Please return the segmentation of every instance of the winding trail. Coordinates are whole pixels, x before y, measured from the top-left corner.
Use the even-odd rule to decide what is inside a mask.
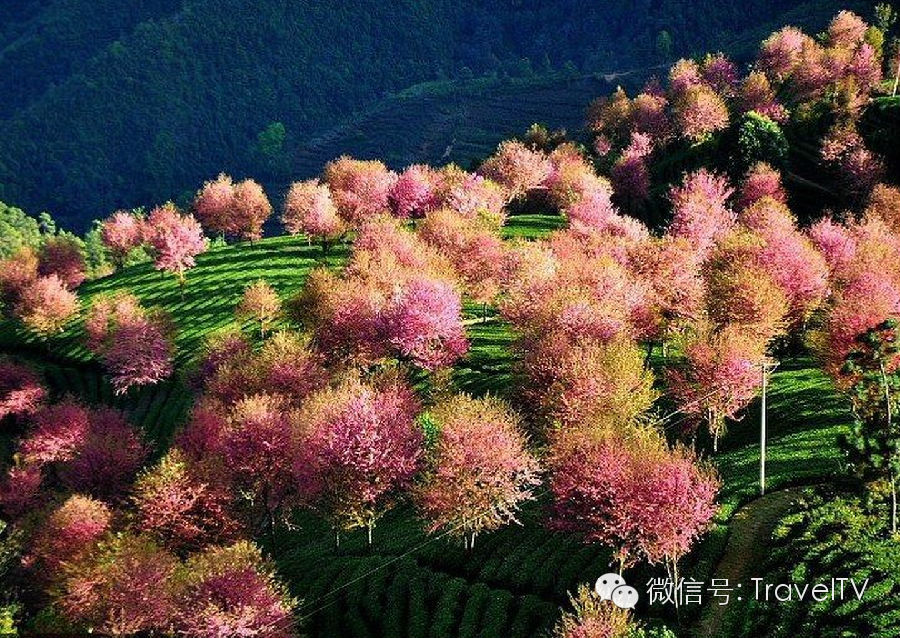
[[[746,589],[751,577],[758,576],[752,570],[759,567],[765,560],[771,536],[778,522],[787,512],[796,499],[808,486],[799,486],[778,490],[757,498],[738,509],[729,522],[730,532],[724,553],[712,577],[728,579],[729,586],[734,587],[741,582]],[[709,604],[691,634],[696,638],[721,638],[730,605]],[[734,589],[731,604],[739,604],[734,598],[740,590]]]

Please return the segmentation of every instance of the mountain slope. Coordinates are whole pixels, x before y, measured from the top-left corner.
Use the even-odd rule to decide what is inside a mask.
[[[17,11],[7,9],[0,42],[0,76],[27,79],[0,121],[0,198],[33,210],[48,208],[65,223],[79,227],[119,206],[134,206],[184,194],[218,171],[255,175],[269,182],[310,174],[292,161],[293,151],[335,126],[372,108],[388,95],[422,82],[443,79],[455,81],[482,75],[527,77],[565,68],[591,72],[644,67],[673,56],[713,48],[728,48],[750,30],[779,24],[784,13],[803,7],[814,28],[820,28],[841,3],[823,0],[806,3],[778,0],[735,6],[704,0],[624,0],[587,4],[574,0],[545,3],[427,0],[300,3],[288,0],[141,0],[131,14],[110,1],[59,0],[40,6],[30,3]],[[549,119],[558,113],[552,104],[534,119]],[[671,35],[671,47],[658,45],[663,30]],[[563,118],[580,118],[583,105]],[[419,130],[408,130],[405,135],[416,140]]]

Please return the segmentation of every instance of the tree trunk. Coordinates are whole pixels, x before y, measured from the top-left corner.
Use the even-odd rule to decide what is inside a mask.
[[[898,529],[898,513],[897,490],[897,480],[895,474],[892,469],[891,476],[891,480],[892,514],[892,536],[896,536]]]
[[[369,546],[373,545],[372,544],[372,537],[374,524],[372,520],[367,523],[367,541]]]
[[[892,435],[892,410],[889,387],[885,369],[883,361],[879,363],[886,405],[887,433],[888,442]],[[892,512],[891,517],[892,535],[896,535],[897,531],[897,503],[896,482],[895,473],[893,467],[894,459],[890,458],[888,460],[890,471],[890,477],[892,501]],[[900,68],[900,63],[897,67]]]
[[[898,84],[900,84],[900,54],[897,55],[895,76],[892,91],[892,97],[896,97],[898,89]]]
[[[336,528],[335,532],[335,536],[336,548],[340,548],[340,530]]]

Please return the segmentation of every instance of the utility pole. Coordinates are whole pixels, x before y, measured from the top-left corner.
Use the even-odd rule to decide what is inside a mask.
[[[760,426],[760,495],[765,495],[766,450],[767,436],[767,425],[766,421],[767,401],[766,401],[768,373],[778,367],[778,362],[771,364],[764,360],[761,364],[761,403]]]

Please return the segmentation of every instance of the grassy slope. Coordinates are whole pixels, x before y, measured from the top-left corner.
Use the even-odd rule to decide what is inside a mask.
[[[331,533],[316,519],[301,514],[297,529],[278,538],[277,559],[295,594],[306,601],[300,611],[310,636],[531,636],[554,621],[569,589],[607,570],[607,553],[546,530],[541,523],[543,505],[538,503],[522,514],[523,527],[514,526],[483,537],[471,555],[445,539],[426,538],[412,512],[403,507],[388,515],[377,527],[374,548],[366,547],[362,533],[348,534],[337,551]],[[95,294],[130,288],[147,304],[159,304],[171,312],[179,328],[179,363],[185,363],[206,332],[232,321],[232,310],[245,285],[263,276],[285,296],[301,287],[305,274],[324,259],[320,250],[296,238],[278,237],[247,245],[214,249],[199,258],[182,299],[175,281],[142,264],[115,276],[86,284],[80,292],[87,304]],[[769,488],[823,479],[837,470],[836,434],[849,417],[824,376],[807,360],[784,362],[772,377],[770,395]],[[80,326],[76,324],[49,344],[54,362],[46,363],[49,380],[59,392],[69,391],[96,400],[134,406],[133,418],[163,444],[185,416],[189,397],[179,380],[114,400],[80,342]],[[725,524],[734,508],[755,495],[758,462],[757,431],[758,414],[755,405],[743,421],[733,426],[717,459],[724,483],[721,524],[687,561],[685,573],[700,577],[709,572],[721,554],[727,534]],[[456,386],[472,393],[507,393],[513,382],[512,336],[507,326],[495,318],[468,326],[472,349],[455,371]],[[561,225],[561,218],[532,215],[512,218],[506,232],[509,237],[537,237]],[[0,349],[45,358],[48,346],[27,340],[12,324],[0,324]],[[333,249],[326,262],[337,267],[346,257],[346,249]],[[646,574],[635,573],[635,583]]]

